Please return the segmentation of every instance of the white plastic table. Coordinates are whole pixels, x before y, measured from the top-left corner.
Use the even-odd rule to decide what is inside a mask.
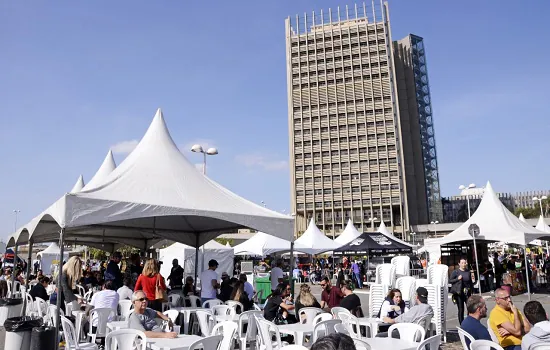
[[[176,310],[179,312],[184,314],[184,323],[183,327],[184,329],[184,334],[188,334],[189,330],[190,315],[198,310],[207,310],[201,307],[174,307],[170,309],[172,310]]]
[[[361,317],[363,318],[358,318],[359,324],[363,326],[370,326],[372,333],[371,337],[375,337],[378,331],[378,325],[383,323],[381,319],[377,318]]]
[[[193,335],[180,335],[176,338],[171,339],[165,338],[147,338],[147,348],[153,350],[188,350],[190,345],[195,342],[203,338],[199,336]]]
[[[227,321],[238,322],[239,318],[239,315],[237,314],[233,315],[217,315],[215,316],[215,320],[217,323]]]
[[[416,350],[419,343],[410,342],[405,340],[393,338],[362,338],[362,340],[369,344],[372,350],[389,350],[387,349],[396,350]]]
[[[128,321],[112,321],[107,323],[107,328],[111,331],[113,331],[123,329],[127,329],[128,327]]]
[[[279,332],[284,334],[293,335],[295,340],[296,345],[303,345],[304,335],[310,335],[313,333],[314,325],[312,324],[304,324],[297,323],[293,324],[278,325]]]

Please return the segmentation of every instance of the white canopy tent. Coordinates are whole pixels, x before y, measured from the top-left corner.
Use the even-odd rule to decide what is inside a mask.
[[[83,176],[81,175],[80,175],[77,181],[73,187],[70,192],[73,193],[81,191],[85,185],[84,182]]]
[[[57,268],[59,263],[60,253],[60,249],[57,243],[51,243],[47,248],[37,254],[37,260],[39,260],[41,268],[44,274],[49,275],[53,275]],[[69,252],[64,250],[63,257],[63,261],[67,261],[69,257]]]
[[[344,230],[339,236],[334,239],[334,242],[338,243],[341,246],[347,244],[360,236],[361,234],[356,228],[353,224],[352,220],[350,218]]]
[[[550,228],[546,223],[544,217],[541,215],[538,220],[537,225],[534,227],[538,230],[546,233],[546,236],[550,236]],[[546,247],[547,255],[550,253],[548,245],[548,242],[546,242]],[[534,241],[538,241],[539,244],[538,245],[542,246],[542,244],[541,240],[536,240]]]
[[[317,254],[333,250],[338,248],[342,245],[331,239],[321,232],[315,224],[314,220],[312,218],[308,227],[304,233],[295,241],[295,249],[308,254]]]
[[[265,256],[276,252],[285,251],[290,251],[291,242],[262,232],[257,232],[249,239],[233,248],[235,255],[248,255],[265,257]],[[296,242],[294,248],[296,250],[301,250],[301,248]]]
[[[410,244],[402,240],[397,237],[387,229],[384,222],[382,221],[377,231],[378,232],[392,240],[396,241],[400,243],[410,247],[416,250],[418,247],[412,244]]]
[[[101,185],[104,181],[112,172],[116,168],[116,164],[114,160],[113,155],[111,150],[109,150],[104,160],[99,168],[95,174],[91,179],[81,190],[82,191],[93,189]]]
[[[196,248],[180,243],[175,243],[163,249],[160,249],[159,253],[160,259],[163,263],[160,270],[161,275],[166,278],[170,275],[173,259],[178,259],[178,263],[184,268],[184,276],[194,276],[195,272],[195,260]],[[212,240],[199,249],[199,267],[198,272],[205,270],[209,260],[214,259],[219,263],[218,269],[216,271],[220,277],[222,272],[226,272],[232,277],[234,264],[233,261],[234,255],[232,249]]]

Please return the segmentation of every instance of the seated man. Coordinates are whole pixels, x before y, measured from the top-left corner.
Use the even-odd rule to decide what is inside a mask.
[[[134,311],[130,316],[128,322],[129,328],[143,331],[148,338],[176,338],[177,334],[174,332],[163,332],[162,327],[158,325],[155,319],[159,318],[166,321],[169,321],[169,325],[172,326],[171,320],[166,316],[159,312],[149,308],[147,308],[147,299],[145,293],[139,289],[138,291],[134,292],[131,299],[134,305]]]
[[[533,344],[542,342],[548,344],[550,343],[550,322],[542,305],[539,301],[528,301],[524,307],[524,312],[525,316],[531,325],[533,326],[529,332],[530,333],[525,334],[522,340],[521,345],[522,350],[530,350]]]
[[[340,288],[342,292],[345,296],[340,303],[340,307],[346,308],[348,310],[356,317],[364,317],[361,307],[361,303],[360,299],[357,295],[353,293],[353,281],[347,281],[340,284]]]
[[[106,281],[103,285],[101,291],[94,294],[89,304],[95,307],[93,308],[108,308],[114,310],[116,316],[116,312],[118,305],[119,299],[119,295],[114,289],[114,285],[112,281]],[[94,314],[92,321],[92,327],[97,327],[98,323],[98,316]],[[111,315],[107,321],[112,321],[115,316]]]
[[[416,304],[408,311],[395,318],[384,317],[383,322],[387,324],[404,323],[418,323],[427,317],[433,317],[434,313],[432,307],[427,304],[428,292],[425,287],[419,287],[416,291]],[[387,332],[377,333],[377,337],[389,337]],[[391,337],[395,337],[393,333]]]
[[[464,320],[461,325],[462,329],[467,332],[476,340],[482,339],[485,340],[492,340],[488,331],[486,327],[481,324],[480,319],[487,317],[487,307],[484,299],[479,295],[472,295],[467,299],[466,305],[468,316]],[[467,344],[469,347],[469,341],[470,340],[466,339]]]
[[[320,304],[322,309],[330,310],[334,307],[340,306],[340,301],[344,298],[344,294],[342,292],[339,287],[332,286],[330,280],[326,276],[321,280],[320,285],[322,289],[321,300]]]
[[[520,312],[512,302],[509,292],[500,288],[495,291],[496,307],[491,311],[488,324],[491,328],[497,338],[500,345],[507,350],[521,350],[521,343],[523,335],[530,330],[530,326],[527,320],[522,316]]]

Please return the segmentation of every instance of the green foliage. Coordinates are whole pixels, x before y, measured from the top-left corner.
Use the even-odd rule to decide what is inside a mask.
[[[89,252],[91,259],[100,260],[106,260],[107,258],[107,252],[96,248],[89,247]]]
[[[229,246],[234,246],[234,241],[233,239],[221,238],[216,238],[215,241],[223,245],[226,245],[228,243],[231,245]]]
[[[526,219],[531,218],[538,218],[540,215],[540,205],[538,201],[535,202],[535,207],[533,208],[517,208],[514,212],[514,213],[517,217],[521,212],[523,215]],[[546,218],[548,216],[550,208],[550,197],[549,199],[543,200],[542,203],[542,207],[544,215]]]

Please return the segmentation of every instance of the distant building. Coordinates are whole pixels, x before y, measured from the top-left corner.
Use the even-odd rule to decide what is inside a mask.
[[[538,201],[533,201],[533,197],[539,197],[546,196],[550,198],[550,190],[538,190],[536,191],[518,192],[513,194],[514,204],[514,209],[521,208],[533,208],[538,207]]]

